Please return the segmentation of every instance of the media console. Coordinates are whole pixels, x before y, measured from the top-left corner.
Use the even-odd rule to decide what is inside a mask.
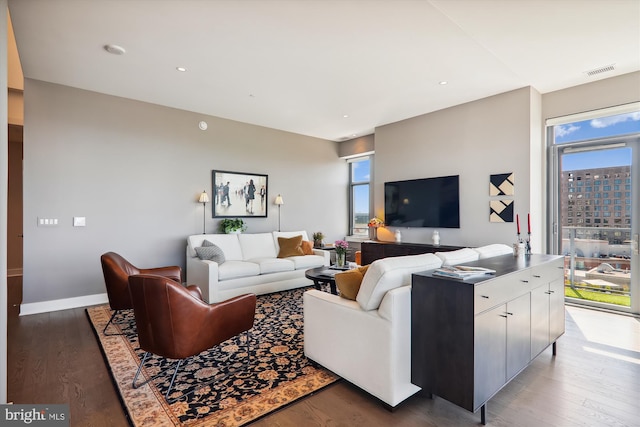
[[[361,261],[362,265],[367,265],[378,259],[389,257],[403,256],[408,255],[417,255],[427,253],[443,252],[456,250],[463,248],[458,246],[450,246],[413,243],[398,243],[392,242],[366,241],[361,243],[362,260]]]
[[[546,348],[553,344],[553,355],[557,354],[555,341],[565,332],[564,283],[564,260],[563,256],[534,254],[517,257],[505,255],[465,264],[495,269],[497,274],[486,277],[464,280],[451,279],[433,276],[430,271],[412,274],[411,316],[412,344],[411,382],[422,388],[427,395],[436,395],[472,412],[481,409],[481,423],[486,424],[486,405],[488,400],[521,371]]]

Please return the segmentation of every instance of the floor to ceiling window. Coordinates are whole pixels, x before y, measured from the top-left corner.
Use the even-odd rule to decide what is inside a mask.
[[[638,264],[638,218],[640,162],[640,104],[627,107],[552,120],[548,124],[548,139],[550,143],[551,165],[549,201],[553,226],[549,233],[554,252],[565,255],[565,296],[568,301],[623,311],[640,312],[640,292]]]
[[[370,184],[371,178],[372,160],[372,156],[354,158],[349,160],[350,168],[350,193],[349,197],[350,215],[350,234],[354,236],[368,236],[368,222],[370,218],[371,204],[371,188]]]

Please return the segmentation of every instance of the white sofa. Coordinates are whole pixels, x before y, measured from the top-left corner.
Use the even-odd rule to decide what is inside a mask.
[[[186,259],[186,275],[187,283],[197,285],[201,290],[204,299],[210,303],[222,301],[232,297],[246,293],[263,294],[306,286],[313,283],[303,275],[307,269],[330,264],[329,251],[313,249],[314,255],[294,256],[278,259],[279,250],[278,237],[290,238],[301,235],[303,240],[309,241],[306,231],[280,232],[275,231],[270,233],[240,234],[208,234],[192,235],[187,238]],[[199,258],[195,248],[202,246],[205,240],[217,245],[224,253],[225,262],[221,264],[213,261]]]
[[[393,408],[421,389],[411,382],[411,273],[438,268],[444,264],[449,265],[464,263],[494,256],[513,253],[510,246],[498,244],[472,249],[466,248],[457,251],[386,258],[377,260],[370,265],[363,279],[355,301],[345,299],[322,291],[311,290],[304,293],[304,348],[306,356],[371,394]]]

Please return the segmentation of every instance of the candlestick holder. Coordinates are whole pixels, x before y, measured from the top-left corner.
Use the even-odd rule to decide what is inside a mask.
[[[531,234],[529,231],[525,245],[525,253],[528,255],[532,254],[531,253],[531,246],[530,242],[531,238]]]

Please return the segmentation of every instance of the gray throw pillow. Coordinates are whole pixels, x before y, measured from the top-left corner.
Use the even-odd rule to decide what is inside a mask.
[[[196,247],[195,249],[198,256],[201,260],[211,260],[219,264],[221,264],[226,261],[224,253],[222,249],[208,240],[205,240],[201,247]]]

